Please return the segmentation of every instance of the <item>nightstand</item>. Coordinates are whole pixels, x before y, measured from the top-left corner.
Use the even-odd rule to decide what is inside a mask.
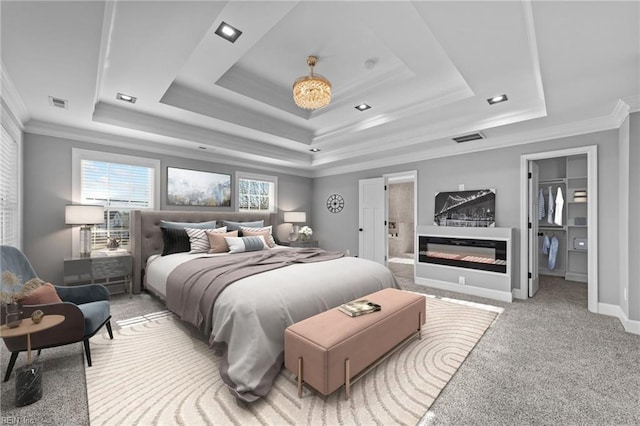
[[[298,240],[296,241],[290,242],[287,244],[291,247],[315,247],[315,248],[319,247],[318,241],[316,240],[308,240],[306,241]]]
[[[103,284],[108,288],[111,294],[124,293],[128,291],[131,298],[132,294],[132,256],[128,253],[111,256],[78,257],[66,258],[64,261],[64,285],[69,286],[87,284]]]

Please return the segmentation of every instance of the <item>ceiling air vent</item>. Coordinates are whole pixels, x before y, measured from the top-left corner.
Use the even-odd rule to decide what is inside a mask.
[[[458,143],[460,143],[467,142],[477,140],[484,139],[484,135],[482,133],[479,132],[456,137],[452,139]]]
[[[63,99],[50,96],[49,97],[49,102],[51,106],[59,108],[66,109],[68,108],[68,101]]]

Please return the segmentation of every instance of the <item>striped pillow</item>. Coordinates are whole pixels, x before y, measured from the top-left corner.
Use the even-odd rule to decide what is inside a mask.
[[[263,236],[259,236],[243,237],[225,237],[225,241],[228,243],[230,253],[235,253],[264,250],[268,247]]]
[[[242,236],[257,236],[262,235],[264,238],[267,244],[270,248],[274,247],[276,244],[272,234],[272,226],[263,227],[257,228],[259,227],[247,227],[241,226],[239,227]]]
[[[210,245],[208,236],[206,235],[205,231],[212,233],[225,233],[228,229],[225,227],[220,227],[222,228],[210,229],[184,228],[189,237],[190,246],[191,250],[189,252],[190,254],[201,253],[208,253],[210,249]]]

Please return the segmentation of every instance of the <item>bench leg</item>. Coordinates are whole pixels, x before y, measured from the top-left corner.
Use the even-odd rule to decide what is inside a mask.
[[[350,361],[348,357],[345,361],[345,400],[349,400],[350,396],[350,385],[351,387],[350,378]]]
[[[303,370],[303,361],[302,357],[298,357],[297,374],[297,375],[298,397],[301,398],[302,396]]]
[[[422,337],[421,332],[422,328],[422,324],[423,324],[421,312],[419,312],[419,316],[418,333],[419,338],[421,341]]]

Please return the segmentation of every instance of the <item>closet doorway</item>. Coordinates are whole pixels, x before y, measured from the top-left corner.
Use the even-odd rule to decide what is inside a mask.
[[[417,170],[384,175],[385,181],[386,193],[387,259],[387,266],[396,275],[404,278],[415,279],[415,261],[416,239],[415,235],[417,204],[416,196],[417,192]]]
[[[529,231],[521,240],[521,275],[520,298],[534,297],[537,290],[539,277],[552,276],[567,280],[587,283],[588,310],[597,313],[597,147],[590,146],[572,149],[525,155],[521,157],[521,167],[523,171],[521,198],[521,217],[522,229]]]

